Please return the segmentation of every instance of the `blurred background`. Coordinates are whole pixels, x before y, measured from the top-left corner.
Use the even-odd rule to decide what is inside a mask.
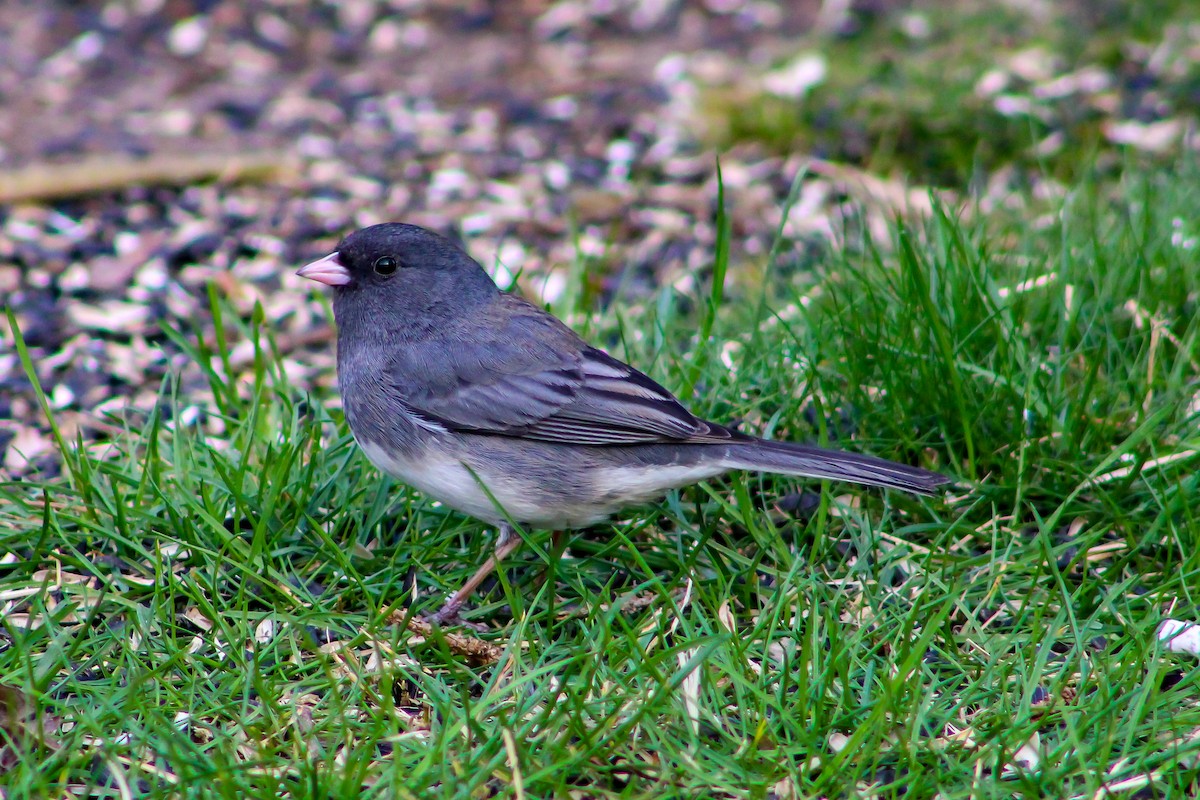
[[[788,241],[773,275],[786,282],[858,230],[884,231],[892,218],[928,210],[932,189],[952,203],[968,198],[985,212],[1038,220],[1039,202],[1054,203],[1075,180],[1116,181],[1130,163],[1168,164],[1196,146],[1195,120],[1200,101],[1200,16],[1185,0],[952,2],[711,0],[455,2],[428,0],[323,0],[8,2],[0,10],[0,294],[19,322],[56,408],[66,413],[115,405],[151,406],[174,349],[159,325],[205,329],[210,282],[243,317],[259,302],[287,353],[314,344],[304,359],[287,359],[288,372],[307,386],[331,381],[323,308],[290,272],[356,226],[405,219],[460,237],[503,284],[513,281],[566,316],[612,302],[640,303],[664,285],[693,294],[712,262],[719,154],[733,233],[730,297],[755,287],[776,231]],[[0,423],[0,462],[10,476],[31,470],[50,444],[38,431]],[[30,419],[34,402],[11,347],[0,356],[0,420]]]

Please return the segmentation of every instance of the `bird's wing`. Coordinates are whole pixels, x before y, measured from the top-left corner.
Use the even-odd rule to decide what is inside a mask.
[[[697,419],[685,409],[671,393],[644,374],[582,341],[577,335],[551,315],[513,295],[504,295],[484,316],[485,326],[473,326],[468,346],[466,336],[447,335],[405,347],[392,358],[387,384],[398,400],[428,427],[439,426],[452,431],[523,437],[554,442],[591,445],[727,440],[736,435],[724,427]]]

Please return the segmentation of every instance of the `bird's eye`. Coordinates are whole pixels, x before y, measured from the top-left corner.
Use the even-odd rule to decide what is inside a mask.
[[[389,275],[395,272],[399,266],[398,262],[395,258],[388,256],[384,256],[377,259],[374,263],[373,268],[376,273],[382,275]]]

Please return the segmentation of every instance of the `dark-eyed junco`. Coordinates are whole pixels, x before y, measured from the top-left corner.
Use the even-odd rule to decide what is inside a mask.
[[[554,530],[590,525],[623,508],[655,499],[671,489],[740,469],[831,479],[930,494],[949,480],[940,474],[874,457],[789,442],[767,441],[693,416],[670,392],[631,366],[588,344],[551,314],[513,294],[502,292],[479,264],[448,239],[417,226],[395,223],[371,226],[345,237],[334,253],[300,269],[297,274],[332,287],[337,326],[338,380],[346,418],[357,442],[376,467],[456,510],[500,526],[500,536],[494,556],[435,616],[436,621],[452,621],[474,587],[521,541],[508,522]]]

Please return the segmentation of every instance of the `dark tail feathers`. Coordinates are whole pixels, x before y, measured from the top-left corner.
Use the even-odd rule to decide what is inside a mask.
[[[733,468],[828,479],[903,490],[923,495],[935,495],[937,488],[951,482],[949,478],[937,473],[872,456],[833,450],[798,443],[757,439],[751,442],[734,444],[729,447],[726,466]]]

